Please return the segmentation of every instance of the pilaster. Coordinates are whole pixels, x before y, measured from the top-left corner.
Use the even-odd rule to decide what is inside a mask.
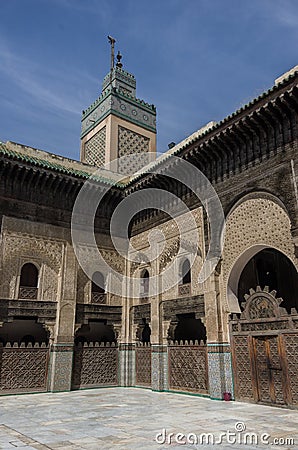
[[[151,368],[152,366],[151,375],[151,386],[152,390],[157,391],[163,391],[168,389],[168,360],[167,345],[151,344]]]
[[[205,283],[204,295],[206,316],[207,343],[208,359],[209,394],[212,399],[222,400],[224,392],[229,392],[234,399],[233,387],[232,370],[230,344],[224,340],[225,330],[222,322],[225,315],[222,313],[220,281],[221,271],[221,265],[220,262],[214,272]]]
[[[232,372],[232,367],[230,345],[229,343],[207,343],[208,359],[208,367],[209,389],[209,394],[211,399],[222,400],[224,392],[229,392],[234,399],[233,379]]]
[[[131,343],[121,343],[119,346],[119,382],[120,386],[126,387],[135,385],[135,344]]]
[[[69,391],[71,387],[73,356],[74,333],[76,304],[76,291],[77,269],[76,257],[71,246],[67,243],[64,249],[63,268],[61,276],[61,294],[57,310],[56,332],[54,337],[54,341],[51,347],[50,357],[49,386],[51,391]]]

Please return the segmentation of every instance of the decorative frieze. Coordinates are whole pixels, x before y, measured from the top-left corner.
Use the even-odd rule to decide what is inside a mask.
[[[87,324],[89,320],[109,320],[110,323],[121,323],[122,307],[120,306],[111,306],[99,304],[77,304],[76,313],[76,323]]]
[[[175,320],[178,314],[182,314],[195,313],[195,318],[201,318],[205,316],[204,294],[191,297],[184,297],[180,299],[175,299],[169,300],[162,302],[163,318],[165,320]]]
[[[37,317],[37,321],[40,323],[51,322],[55,323],[56,319],[57,302],[51,302],[32,300],[20,300],[0,299],[0,315],[1,321],[8,322],[12,322],[14,318],[18,318]]]

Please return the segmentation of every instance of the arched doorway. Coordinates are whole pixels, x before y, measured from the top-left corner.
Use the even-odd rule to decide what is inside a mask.
[[[237,295],[239,302],[244,302],[244,296],[249,293],[249,289],[259,286],[263,289],[268,286],[269,291],[276,291],[276,295],[284,300],[281,306],[285,308],[290,313],[292,308],[296,308],[298,311],[298,279],[297,272],[293,264],[284,254],[277,250],[272,248],[265,248],[254,255],[247,263],[241,273],[238,284],[238,295]]]
[[[10,322],[4,323],[0,330],[0,339],[4,346],[9,343],[12,347],[16,342],[19,346],[24,343],[26,347],[30,344],[33,346],[36,344],[40,345],[44,343],[44,344],[48,345],[49,341],[49,334],[42,324],[38,323],[36,319],[30,318],[17,318]]]
[[[176,314],[175,320],[171,321],[168,331],[168,383],[169,389],[175,391],[200,393],[203,394],[208,394],[208,375],[207,352],[206,340],[207,340],[206,328],[201,318],[196,318],[195,313],[183,313],[181,314]]]
[[[229,296],[233,295],[238,302],[238,314],[234,314],[230,321],[230,330],[235,386],[235,399],[281,405],[289,404],[298,407],[298,384],[297,379],[298,363],[298,329],[297,298],[298,278],[297,271],[292,261],[284,254],[273,248],[255,247],[250,249],[238,259],[230,275],[228,288]]]
[[[116,341],[114,331],[112,327],[106,324],[106,321],[101,320],[95,321],[89,320],[88,324],[84,324],[80,327],[76,333],[75,338],[75,344],[81,344],[93,342],[104,343],[111,343]]]
[[[194,313],[189,313],[185,314],[178,314],[177,316],[178,322],[175,328],[174,333],[174,341],[195,341],[202,342],[206,343],[206,329],[204,325],[200,319],[196,319]]]
[[[136,386],[147,387],[151,387],[151,347],[150,343],[151,335],[151,329],[150,325],[144,316],[142,319],[142,324],[139,324],[138,329],[136,335],[137,339],[140,339],[136,342],[135,355],[135,382]]]

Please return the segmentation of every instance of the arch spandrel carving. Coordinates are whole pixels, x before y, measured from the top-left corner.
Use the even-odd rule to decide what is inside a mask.
[[[63,247],[62,242],[28,235],[23,235],[6,232],[4,242],[4,260],[7,264],[8,261],[20,256],[27,259],[32,256],[36,258],[37,254],[41,259],[41,260],[58,273],[61,266]]]
[[[226,225],[226,230],[223,257],[223,266],[225,279],[227,278],[233,266],[242,253],[252,246],[261,245],[264,247],[273,247],[285,254],[298,267],[297,261],[294,254],[294,246],[291,233],[290,220],[286,212],[276,203],[271,200],[260,198],[250,199],[240,204],[229,216]]]
[[[298,260],[295,256],[293,239],[291,233],[291,225],[289,217],[285,209],[280,206],[278,198],[276,202],[268,198],[263,198],[261,192],[259,198],[250,198],[244,200],[233,209],[227,219],[222,264],[222,270],[223,282],[227,288],[224,292],[224,305],[227,311],[231,311],[228,300],[230,297],[227,292],[229,285],[235,295],[233,286],[237,284],[241,273],[248,260],[261,250],[265,248],[273,248],[279,251],[288,257],[298,270]]]

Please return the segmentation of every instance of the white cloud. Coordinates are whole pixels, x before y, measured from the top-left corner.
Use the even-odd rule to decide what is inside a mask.
[[[297,0],[276,0],[273,3],[272,0],[266,0],[266,14],[271,17],[273,16],[276,21],[282,25],[288,27],[292,27],[296,28],[298,25],[298,5]]]
[[[0,74],[10,79],[19,89],[28,94],[37,103],[53,110],[57,110],[79,115],[81,111],[81,103],[76,87],[81,85],[83,78],[86,83],[92,84],[98,81],[86,73],[82,74],[77,71],[64,70],[66,69],[56,70],[50,69],[27,59],[13,52],[2,44],[0,46],[0,57],[1,61],[0,68]],[[65,86],[71,84],[68,95],[65,92]]]

